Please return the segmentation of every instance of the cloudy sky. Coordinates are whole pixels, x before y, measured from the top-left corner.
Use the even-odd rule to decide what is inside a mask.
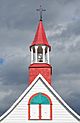
[[[34,37],[39,20],[39,13],[35,11],[41,4],[45,10],[46,8],[46,12],[43,13],[43,22],[46,32],[48,40],[52,47],[52,52],[51,50],[50,58],[53,69],[52,84],[54,88],[59,94],[69,105],[72,108],[80,115],[80,0],[0,0],[0,116],[11,106],[22,93],[26,88],[28,84],[28,67],[30,63],[30,54],[29,47]]]

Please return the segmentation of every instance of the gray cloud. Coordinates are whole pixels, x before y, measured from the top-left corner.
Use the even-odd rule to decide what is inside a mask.
[[[30,56],[29,47],[34,37],[34,36],[37,26],[39,18],[39,15],[36,11],[36,7],[37,9],[41,3],[46,10],[46,11],[43,15],[43,20],[44,25],[48,38],[49,41],[52,47],[51,56],[50,56],[52,67],[53,65],[53,86],[56,90],[62,97],[76,112],[80,114],[80,88],[79,90],[80,84],[80,54],[79,56],[80,50],[80,1],[78,0],[56,0],[52,1],[42,0],[33,0],[35,1],[27,0],[0,0],[0,58],[5,60],[4,64],[0,64],[0,115],[1,115],[10,107],[26,88],[28,83],[28,67],[30,63]]]

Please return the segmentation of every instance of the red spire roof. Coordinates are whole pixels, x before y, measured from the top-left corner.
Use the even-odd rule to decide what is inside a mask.
[[[38,25],[37,31],[35,35],[34,39],[31,46],[38,45],[40,44],[45,45],[51,48],[51,46],[50,46],[46,37],[46,36],[43,25],[42,21],[41,19]]]

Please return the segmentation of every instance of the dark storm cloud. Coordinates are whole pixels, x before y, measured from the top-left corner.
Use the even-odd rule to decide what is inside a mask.
[[[8,63],[2,67],[0,74],[0,75],[3,79],[3,84],[7,85],[6,84],[8,85],[9,84],[19,84],[26,83],[27,84],[28,77],[27,79],[28,72],[27,68],[28,66],[26,64],[26,60],[28,59],[23,58],[22,60],[22,58],[18,58],[19,60],[20,61],[16,61],[16,64],[14,59],[13,61],[12,59],[12,62]],[[14,58],[17,60],[17,58],[15,57]],[[24,63],[23,64],[23,59],[24,59]]]
[[[0,85],[1,86],[0,91],[0,115],[1,115],[8,109],[12,106],[12,105],[22,93],[26,88],[27,85],[24,83],[16,85],[11,84],[13,85]],[[5,103],[6,101],[6,105]],[[15,95],[16,95],[16,96],[15,97]]]
[[[35,20],[38,20],[36,15],[38,15],[37,11],[36,13],[36,8],[38,8],[41,3],[46,9],[45,15],[43,12],[43,14],[45,18],[46,19],[50,21],[45,21],[45,22],[54,24],[59,21],[60,22],[61,20],[61,22],[65,20],[66,21],[70,19],[71,19],[71,16],[72,18],[76,8],[80,5],[79,1],[76,1],[76,5],[75,2],[70,2],[66,0],[59,0],[61,1],[57,0],[52,1],[44,0],[37,0],[39,1],[35,0],[33,1],[29,0],[31,1],[23,0],[24,1],[20,0],[13,0],[15,1],[11,0],[3,0],[3,1],[1,0],[0,3],[1,7],[0,5],[0,19],[1,17],[0,21],[0,25],[3,29],[4,26],[8,26],[6,27],[11,28],[26,29],[24,28],[29,29],[33,29],[36,24],[35,21],[38,22]],[[65,3],[67,2],[68,4]]]
[[[46,12],[43,13],[43,20],[44,25],[48,38],[49,41],[52,47],[51,56],[51,63],[53,67],[53,85],[56,90],[70,106],[72,106],[75,111],[80,114],[80,109],[79,111],[80,103],[80,88],[79,90],[80,84],[80,52],[80,0],[50,0],[52,1],[46,0],[33,0],[35,1],[29,0],[0,0],[0,58],[6,59],[3,65],[0,65],[0,114],[3,114],[15,101],[21,94],[26,87],[27,87],[28,81],[28,67],[30,63],[30,56],[29,47],[34,37],[38,22],[39,18],[39,13],[35,10],[40,7],[40,3],[46,11]]]

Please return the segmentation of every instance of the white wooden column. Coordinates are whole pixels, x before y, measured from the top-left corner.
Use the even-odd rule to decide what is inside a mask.
[[[38,46],[35,46],[35,61],[37,64],[37,57],[38,53],[37,52]]]
[[[47,47],[47,57],[48,65],[50,63],[49,58],[49,47]]]
[[[42,46],[43,52],[43,63],[45,63],[45,46]]]
[[[33,47],[31,47],[31,65],[33,62]]]

